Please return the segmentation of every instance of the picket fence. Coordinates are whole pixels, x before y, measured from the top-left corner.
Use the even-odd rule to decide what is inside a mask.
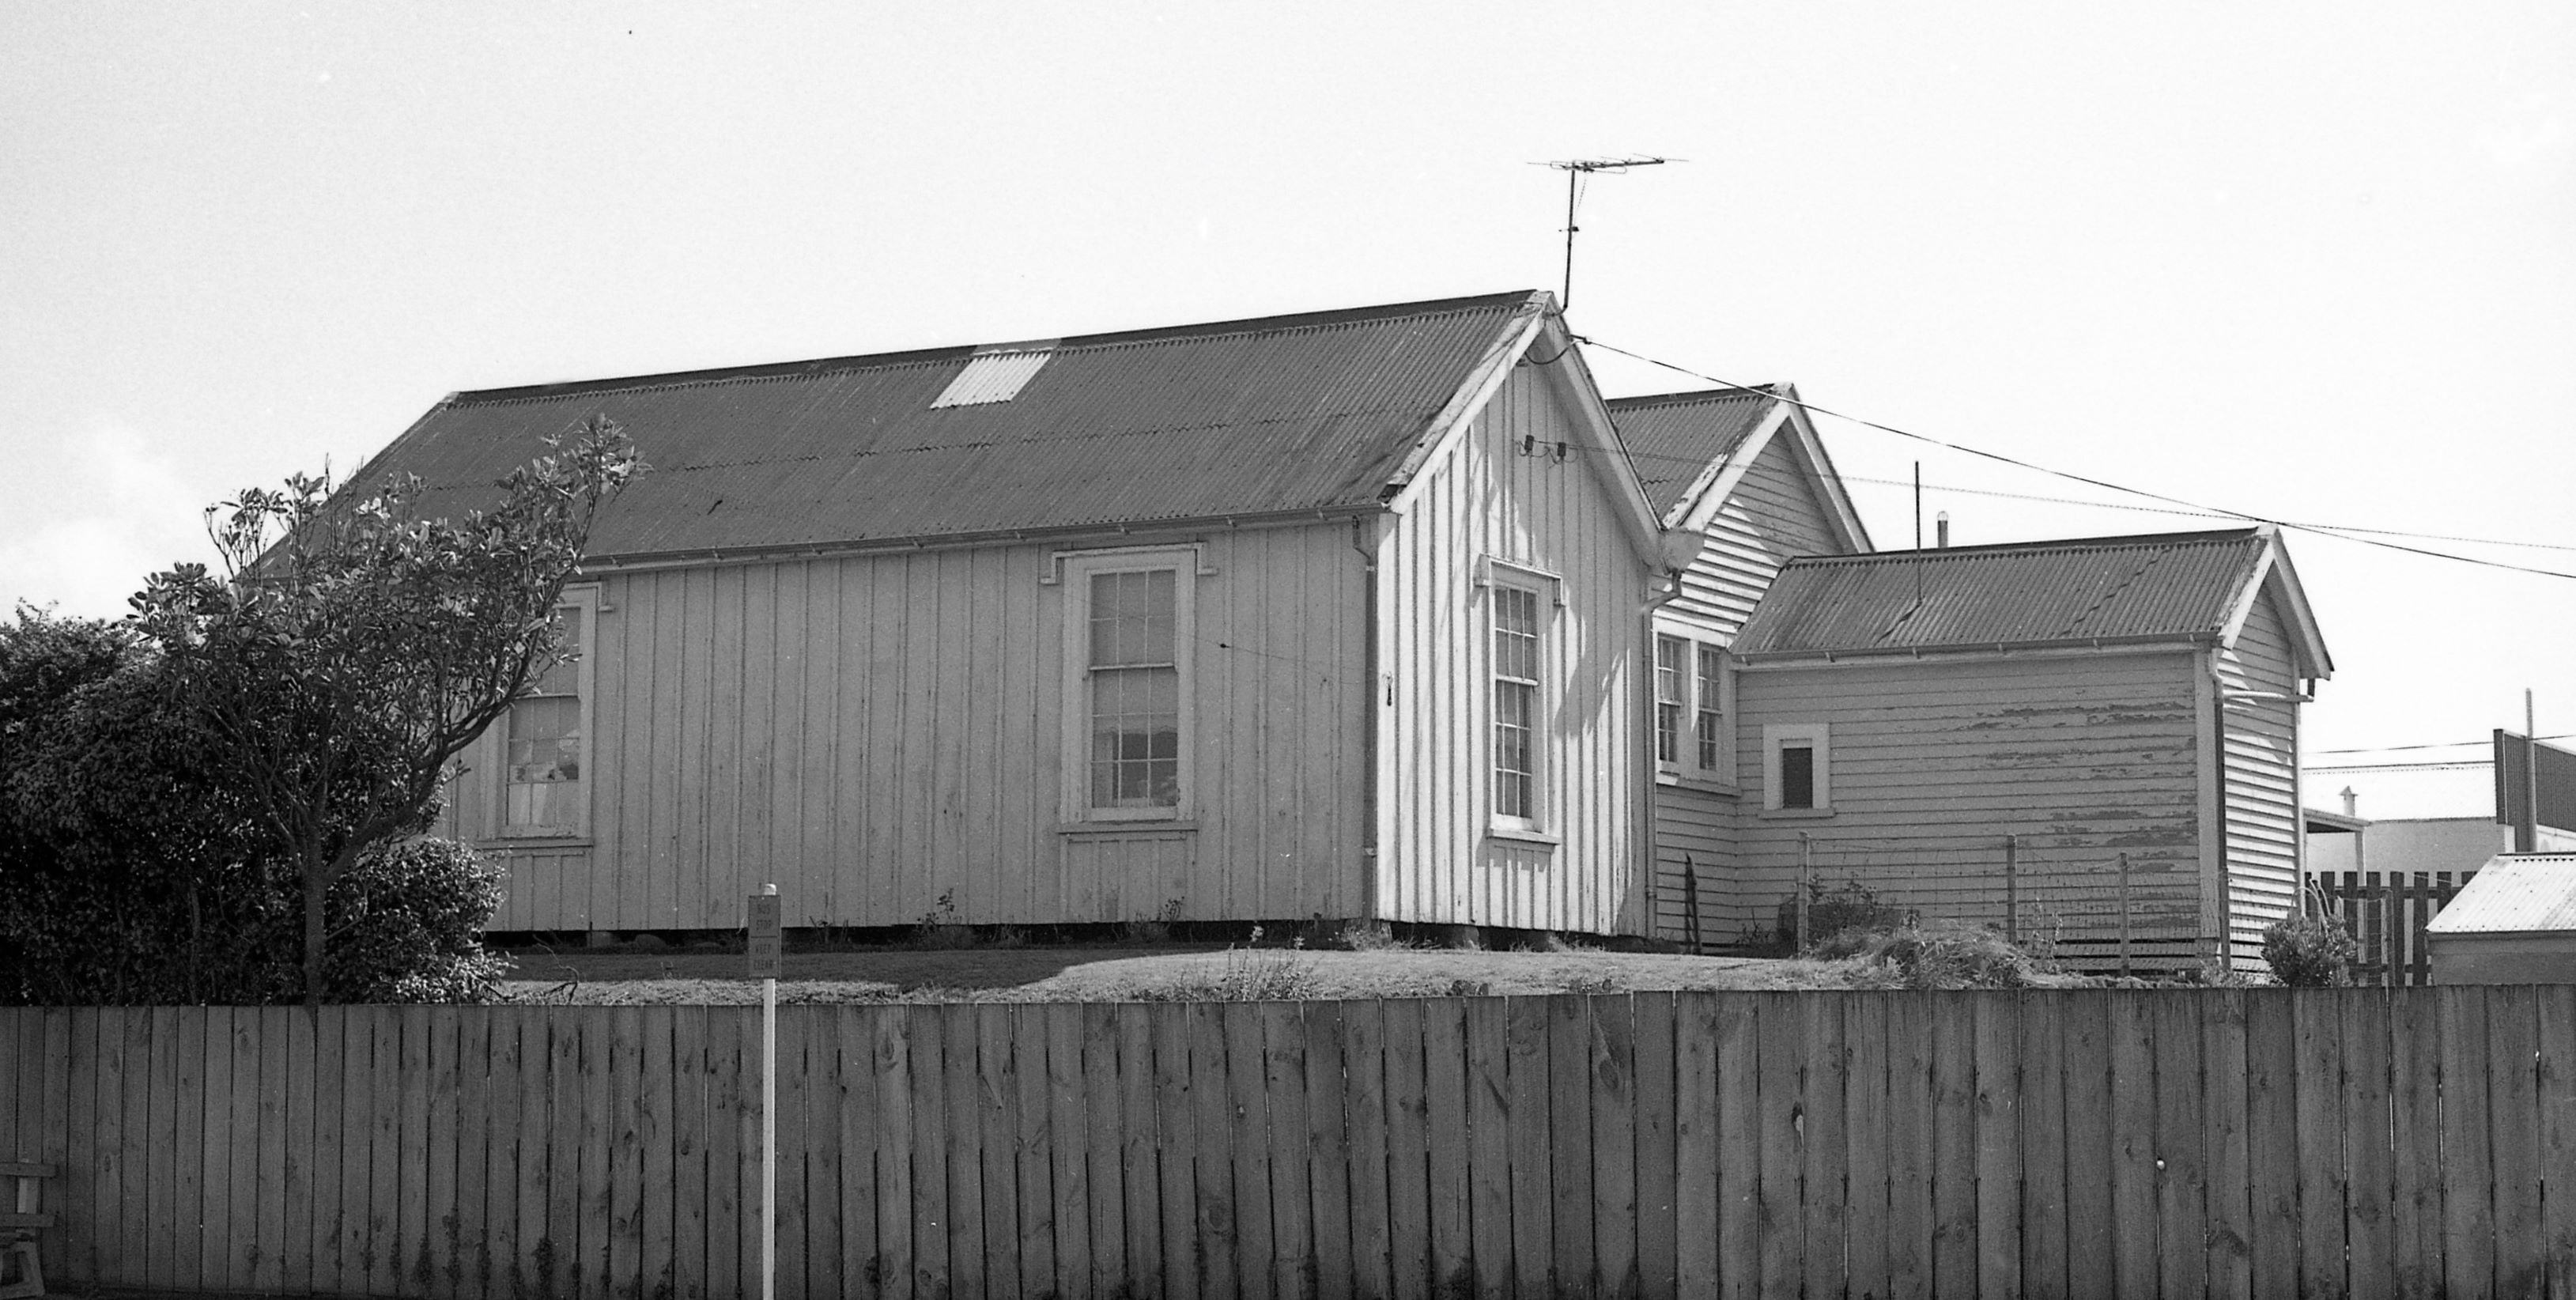
[[[794,1006],[780,1010],[778,1295],[1007,1297],[1854,1296],[2576,1295],[2576,987],[2433,989],[1673,994],[1246,1004]],[[63,1165],[42,1250],[56,1285],[428,1297],[757,1296],[758,1010],[704,1007],[0,1009],[0,1155]]]

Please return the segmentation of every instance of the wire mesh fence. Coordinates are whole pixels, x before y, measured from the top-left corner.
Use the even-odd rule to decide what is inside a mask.
[[[1795,869],[1773,887],[1773,899],[1752,898],[1748,940],[1795,951],[1848,929],[1942,922],[1988,928],[2043,956],[2080,970],[2141,973],[2189,968],[2216,954],[2216,941],[2204,924],[2197,862],[2189,851],[2154,847],[2130,850],[2050,844],[2040,837],[1998,836],[1989,839],[1936,841],[1802,834],[1794,844]]]

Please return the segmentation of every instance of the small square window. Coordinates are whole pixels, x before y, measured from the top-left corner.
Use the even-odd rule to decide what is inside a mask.
[[[1832,808],[1828,727],[1824,723],[1771,725],[1764,726],[1764,807],[1767,811],[1824,812]]]

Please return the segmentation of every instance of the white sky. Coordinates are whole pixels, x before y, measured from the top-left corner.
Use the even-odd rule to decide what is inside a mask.
[[[1590,337],[1734,381],[1794,380],[1816,404],[2105,480],[2279,518],[2545,544],[2562,549],[2423,544],[2576,573],[2576,5],[2550,0],[2480,4],[1148,5],[150,5],[0,2],[0,596],[112,615],[149,570],[202,552],[196,510],[239,487],[364,458],[453,389],[1046,336],[1556,285],[1563,178],[1533,160],[1656,152],[1689,162],[1599,179],[1587,193],[1569,318]],[[2291,546],[2338,662],[2309,718],[2309,750],[2462,740],[2521,723],[2521,689],[2537,689],[2543,734],[2576,731],[2576,584],[2294,535]],[[1970,494],[2107,497],[1828,419],[1821,426],[1882,545],[1910,544],[1906,479],[1916,458],[1959,543],[2215,526],[2221,522]],[[2310,804],[2351,783],[2371,816],[2485,813],[2487,776],[2317,773]],[[1589,358],[1613,395],[1704,386],[1595,352]]]

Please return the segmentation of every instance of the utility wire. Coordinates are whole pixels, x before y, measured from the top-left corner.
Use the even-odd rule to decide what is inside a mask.
[[[2475,740],[2456,742],[2441,742],[2315,750],[2310,752],[2318,754],[2343,754],[2396,752],[2491,745],[2492,737]],[[2576,739],[2576,733],[2536,737],[2540,741]]]
[[[2186,511],[2211,514],[2315,534],[2406,553],[2491,568],[2576,581],[2576,573],[2499,562],[2418,547],[2327,526],[2301,524],[2205,504],[2045,466],[1858,417],[1776,393],[1777,398],[1810,412],[1957,452],[2107,490],[2183,507]],[[1747,389],[1751,387],[1611,345],[1587,336],[1576,336],[1581,343],[1726,388]]]

